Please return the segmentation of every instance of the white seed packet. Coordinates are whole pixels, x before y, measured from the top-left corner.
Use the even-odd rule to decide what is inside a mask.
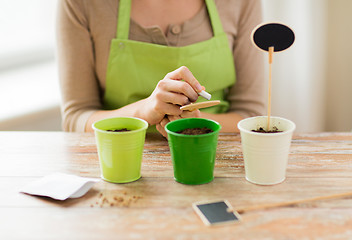
[[[88,192],[88,190],[97,182],[101,180],[97,178],[88,178],[62,173],[54,173],[34,181],[28,184],[21,189],[20,192],[38,196],[44,196],[52,198],[58,200],[65,200],[69,198],[77,198],[81,197]]]

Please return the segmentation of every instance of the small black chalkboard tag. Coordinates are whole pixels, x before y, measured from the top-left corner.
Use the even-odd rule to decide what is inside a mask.
[[[239,214],[235,211],[233,209],[229,202],[226,200],[219,200],[221,201],[203,202],[193,203],[193,207],[196,212],[207,226],[216,225],[239,222],[241,219]]]
[[[274,52],[279,52],[287,49],[294,43],[295,39],[295,35],[292,29],[284,24],[278,23],[265,23],[257,26],[252,32],[251,38],[255,46],[264,51],[269,51],[269,47],[274,47]]]

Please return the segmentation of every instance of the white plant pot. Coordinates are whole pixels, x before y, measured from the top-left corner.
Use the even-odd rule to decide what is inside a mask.
[[[265,129],[267,128],[267,116],[259,116],[241,120],[238,124],[238,127],[240,131],[245,170],[246,179],[250,182],[261,185],[271,185],[280,183],[284,181],[286,177],[286,171],[290,146],[293,132],[296,126],[292,121],[278,117],[270,117],[270,125],[271,131],[274,127],[283,132],[275,133],[259,133],[251,131],[256,130],[261,127]]]

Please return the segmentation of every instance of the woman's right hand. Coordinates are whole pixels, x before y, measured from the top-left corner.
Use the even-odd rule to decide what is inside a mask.
[[[180,106],[181,106],[194,102],[198,99],[198,93],[204,89],[196,79],[188,68],[183,66],[174,71],[169,73],[165,76],[163,80],[159,81],[155,89],[151,95],[147,98],[143,100],[142,106],[140,110],[140,117],[146,120],[150,125],[154,125],[160,123],[166,115],[177,116],[182,115],[182,110],[180,110]]]
[[[156,128],[160,134],[167,138],[167,134],[165,130],[165,127],[167,123],[183,118],[200,118],[201,116],[201,114],[199,110],[197,109],[193,111],[186,111],[188,110],[182,111],[182,114],[177,116],[176,115],[172,116],[170,116],[168,115],[164,117],[160,123],[156,124]]]

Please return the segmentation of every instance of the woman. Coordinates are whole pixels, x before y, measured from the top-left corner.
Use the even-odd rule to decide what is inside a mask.
[[[64,129],[68,131],[92,131],[91,125],[94,121],[104,118],[118,116],[132,116],[144,119],[165,136],[164,126],[170,121],[185,117],[203,117],[218,121],[222,126],[223,133],[237,131],[237,122],[246,117],[263,114],[265,107],[263,103],[263,77],[261,53],[250,44],[250,32],[261,20],[261,8],[259,0],[108,0],[60,0],[58,19],[58,47],[60,82],[63,101],[62,108]],[[181,111],[179,107],[197,100],[199,91],[205,88],[212,96],[212,100],[222,100],[221,104],[201,111]]]

